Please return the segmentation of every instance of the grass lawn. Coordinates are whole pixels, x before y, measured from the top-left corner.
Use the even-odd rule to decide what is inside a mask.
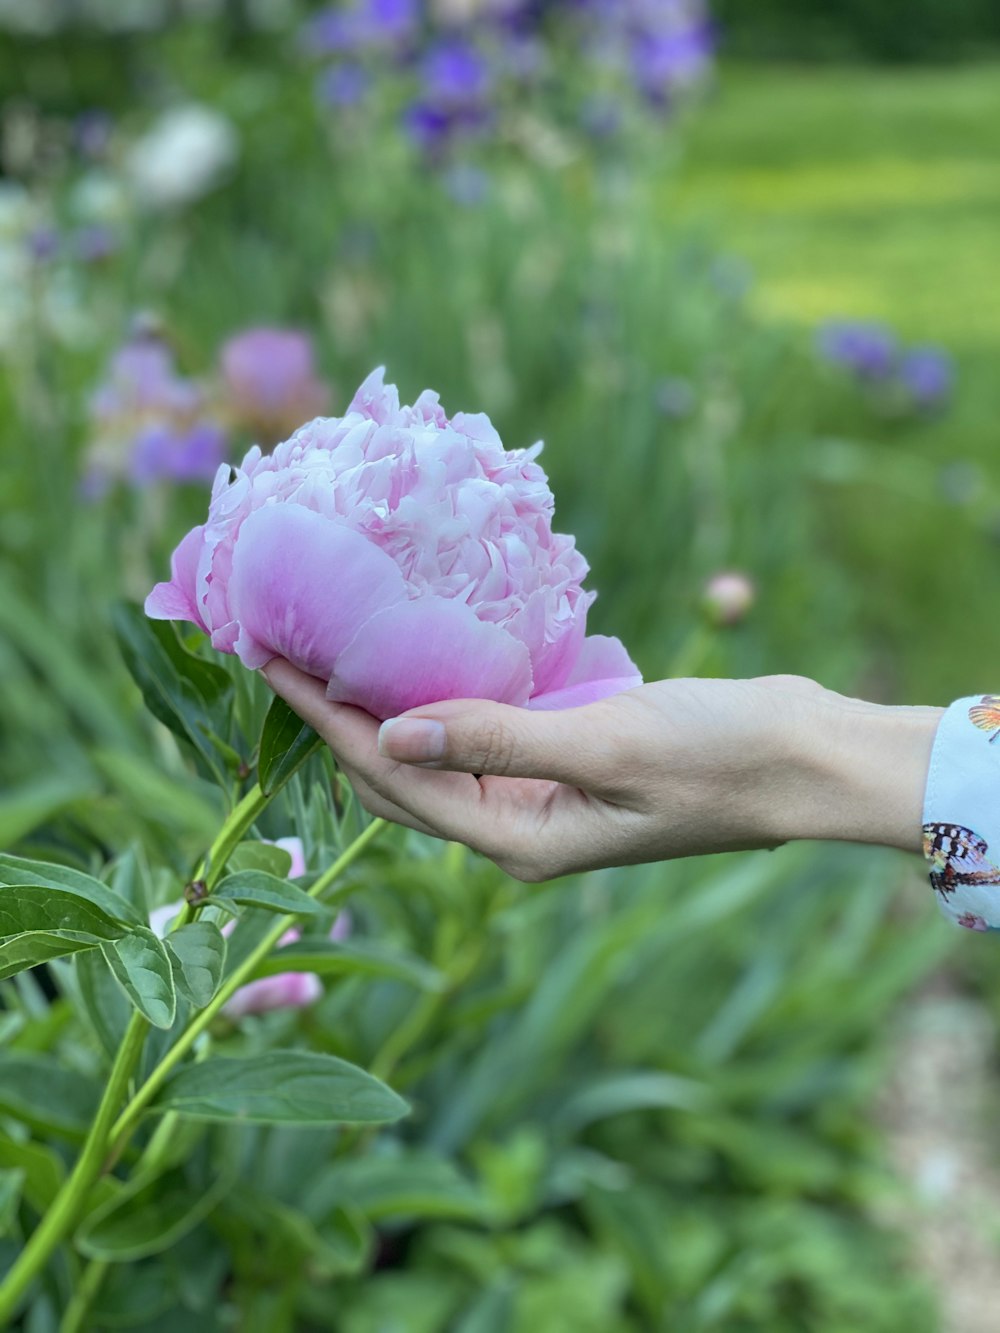
[[[1000,67],[991,64],[940,69],[724,67],[711,102],[694,117],[681,176],[680,206],[686,215],[706,221],[754,268],[757,308],[765,316],[810,323],[840,315],[885,319],[910,339],[939,341],[955,350],[997,349],[1000,336]]]

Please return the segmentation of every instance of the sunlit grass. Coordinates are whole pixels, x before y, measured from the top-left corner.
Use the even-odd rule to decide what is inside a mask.
[[[991,65],[956,70],[726,69],[716,95],[693,125],[680,183],[679,205],[686,216],[709,222],[733,250],[749,260],[757,279],[754,305],[767,318],[806,323],[840,315],[886,319],[908,338],[933,340],[974,350],[1000,344],[1000,302],[990,297],[1000,284],[1000,244],[997,237],[1000,197],[1000,71]]]

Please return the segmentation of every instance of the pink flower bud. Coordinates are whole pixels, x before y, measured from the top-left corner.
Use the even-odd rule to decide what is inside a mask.
[[[743,619],[753,605],[756,598],[756,588],[749,576],[739,571],[727,571],[715,574],[707,582],[703,590],[702,607],[710,622],[722,626],[734,625]]]

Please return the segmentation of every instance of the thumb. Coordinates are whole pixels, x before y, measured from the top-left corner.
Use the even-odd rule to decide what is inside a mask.
[[[600,768],[606,767],[610,748],[606,735],[602,744],[600,714],[596,705],[558,711],[535,711],[485,700],[453,700],[418,708],[382,723],[377,741],[380,754],[399,762],[479,774],[550,779],[583,787]],[[603,750],[603,764],[597,760]]]

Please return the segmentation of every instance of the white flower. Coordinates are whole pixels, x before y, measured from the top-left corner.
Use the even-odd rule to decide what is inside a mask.
[[[229,120],[209,107],[193,103],[166,111],[146,134],[134,143],[128,155],[126,169],[139,203],[153,209],[167,209],[181,206],[202,196],[221,182],[238,157],[239,145],[236,129]]]

